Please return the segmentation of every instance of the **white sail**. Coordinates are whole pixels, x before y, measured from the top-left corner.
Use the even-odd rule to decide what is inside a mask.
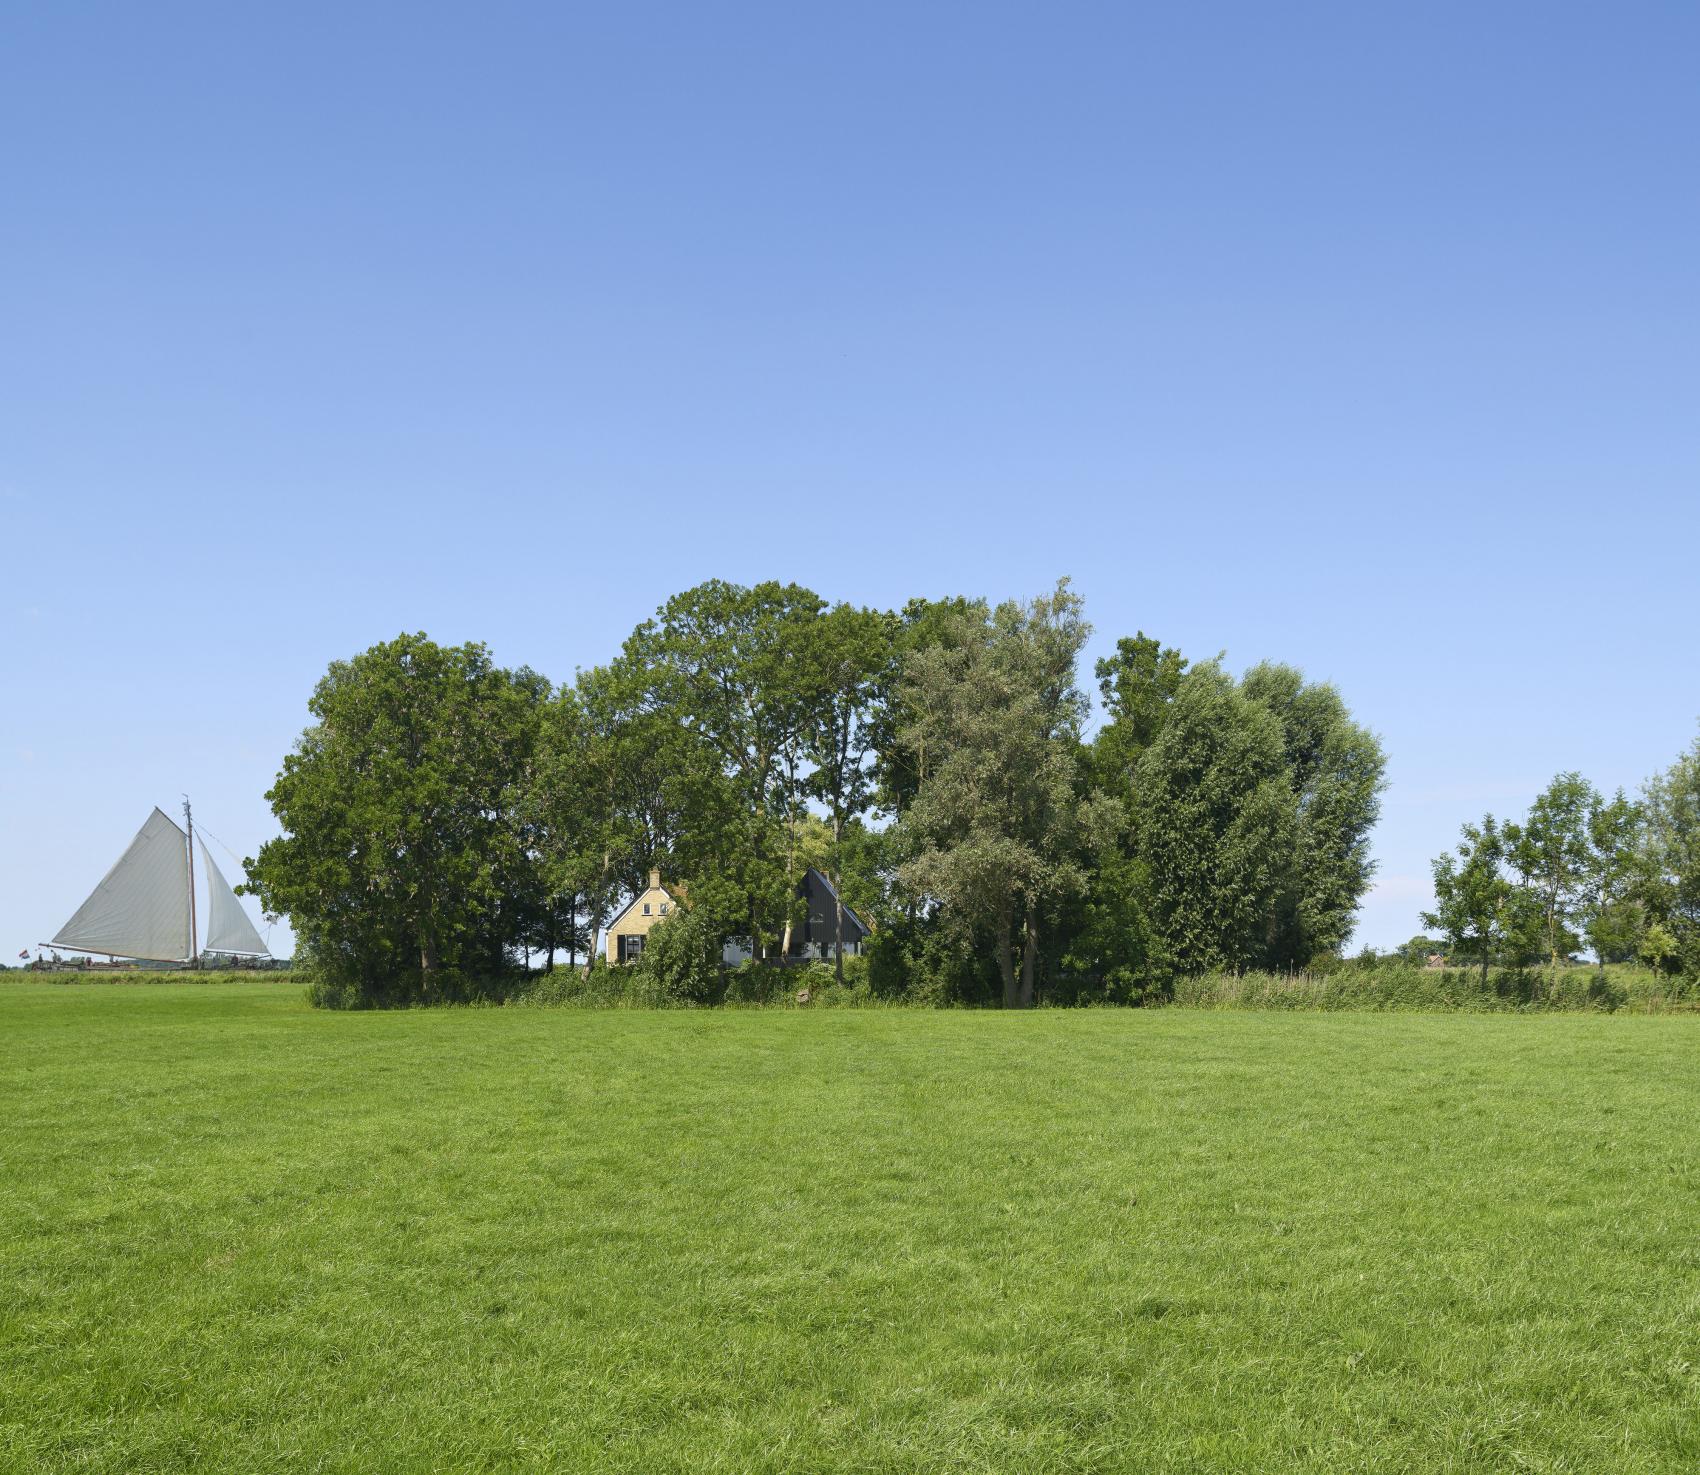
[[[217,867],[203,841],[200,848],[207,880],[208,902],[205,949],[209,952],[262,956],[268,956],[268,950],[231,888]]]
[[[154,960],[189,960],[193,954],[189,917],[191,883],[185,833],[157,807],[107,875],[51,942],[55,945],[95,953]]]

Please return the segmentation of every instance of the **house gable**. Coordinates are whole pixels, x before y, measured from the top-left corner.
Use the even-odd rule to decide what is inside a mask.
[[[635,895],[607,926],[605,937],[605,957],[609,963],[626,962],[635,951],[641,951],[642,941],[656,924],[670,915],[678,900],[670,890],[661,884],[658,871],[651,870],[648,887]],[[626,939],[636,940],[635,946]]]
[[[812,865],[805,872],[802,889],[808,905],[805,927],[807,940],[824,943],[832,941],[835,925],[835,913],[839,897],[829,878]],[[845,939],[847,943],[858,942],[870,935],[870,929],[846,902],[843,906]]]

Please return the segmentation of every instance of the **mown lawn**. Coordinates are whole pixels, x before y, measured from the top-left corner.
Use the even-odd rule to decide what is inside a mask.
[[[0,987],[0,1467],[8,1471],[1196,1471],[1693,1470],[1700,1462],[1700,1019],[1662,1017],[1088,1013],[448,1011],[361,1015],[314,1014],[289,983]]]

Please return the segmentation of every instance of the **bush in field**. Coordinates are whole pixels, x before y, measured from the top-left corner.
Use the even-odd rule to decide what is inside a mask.
[[[1001,986],[991,953],[977,949],[972,939],[938,926],[898,924],[869,939],[865,961],[870,994],[876,998],[942,1007],[991,1004],[998,1000]]]
[[[762,1005],[778,1003],[783,997],[789,971],[752,960],[747,960],[726,972],[724,983],[723,1002],[729,1005]]]
[[[653,989],[659,999],[674,1003],[699,1005],[716,1003],[724,991],[721,962],[722,936],[708,915],[696,911],[680,909],[649,930],[640,962],[634,968]]]
[[[305,983],[308,1002],[316,1008],[343,1010],[403,1008],[428,1004],[461,1005],[496,1005],[522,997],[530,988],[524,974],[514,969],[484,974],[442,967],[433,975],[431,995],[424,997],[406,976],[399,980],[380,975],[351,973],[344,959],[333,953],[328,960],[324,952],[309,945],[298,945],[293,976]]]

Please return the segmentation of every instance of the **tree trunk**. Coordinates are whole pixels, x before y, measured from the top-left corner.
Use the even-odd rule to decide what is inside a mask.
[[[834,932],[836,981],[841,987],[844,982],[843,951],[843,921],[844,909],[841,897],[842,882],[840,852],[842,821],[835,811],[833,826],[834,853],[833,858],[833,883],[835,899],[835,913]]]
[[[785,871],[787,888],[789,893],[780,949],[781,960],[790,959],[794,925],[796,837],[797,826],[796,807],[792,802],[787,823],[787,847]],[[795,775],[794,768],[787,766],[788,796],[795,790]]]
[[[1035,980],[1038,945],[1036,916],[1033,904],[1029,901],[1025,917],[1020,1002],[1022,1008],[1032,1008],[1035,1001]]]
[[[1008,1008],[1019,1007],[1019,998],[1013,960],[1012,937],[1012,905],[1006,901],[1000,909],[997,931],[997,947],[999,967],[1003,990],[1003,1007]]]
[[[441,969],[440,956],[435,938],[428,928],[422,928],[420,934],[420,958],[423,991],[427,997],[431,995],[434,975]]]
[[[583,968],[583,975],[588,978],[596,956],[598,938],[601,928],[602,911],[606,905],[607,887],[612,861],[610,853],[605,849],[598,884],[588,918],[590,928],[586,956]]]

